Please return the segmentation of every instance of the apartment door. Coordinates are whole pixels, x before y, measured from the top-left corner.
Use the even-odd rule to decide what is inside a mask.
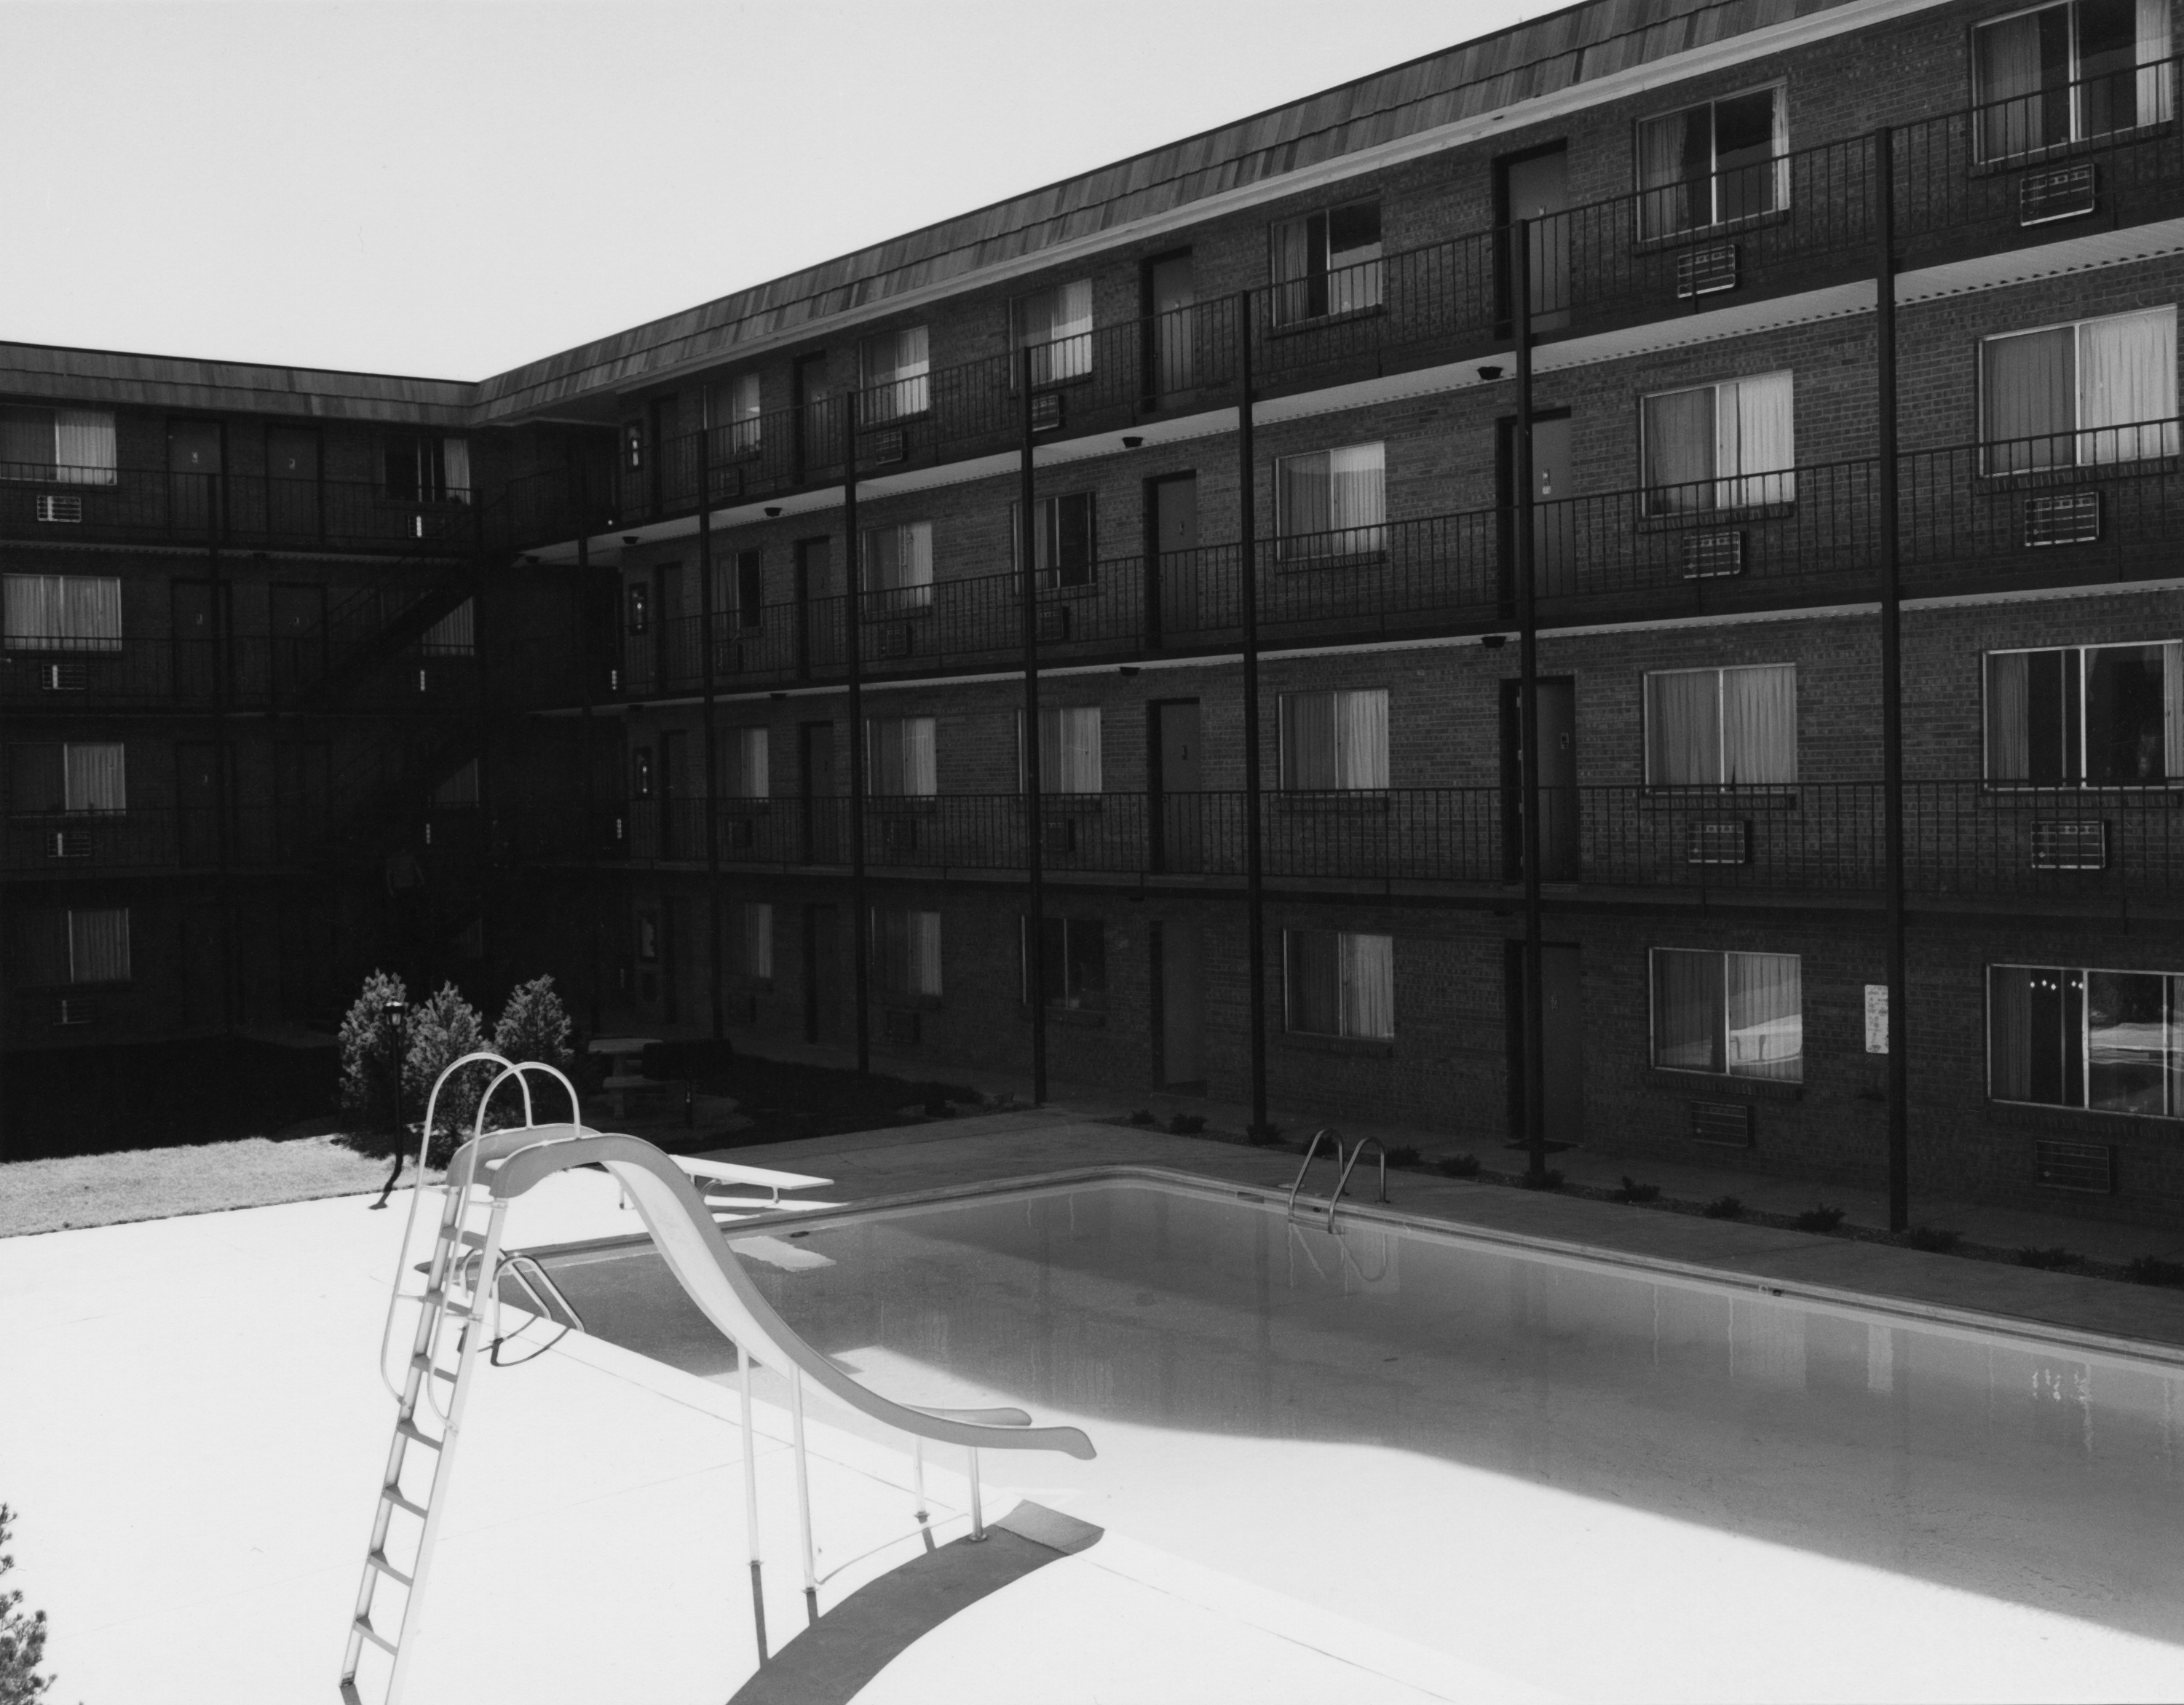
[[[800,729],[800,801],[801,824],[801,861],[809,865],[836,862],[840,855],[839,816],[842,807],[837,777],[834,725],[831,722],[803,723]]]
[[[220,802],[219,748],[211,742],[179,743],[176,748],[178,852],[183,865],[207,866],[217,862],[220,848]]]
[[[207,580],[177,580],[171,582],[171,633],[173,683],[177,699],[208,703],[214,695],[216,677],[218,639],[214,584]]]
[[[1580,797],[1578,793],[1574,679],[1543,677],[1538,683],[1538,716],[1542,752],[1538,777],[1537,801],[1540,820],[1540,872],[1542,881],[1576,881],[1580,872]],[[1523,762],[1519,682],[1502,682],[1502,733],[1506,876],[1512,881],[1522,878],[1524,808],[1521,788]]]
[[[1201,761],[1201,703],[1192,700],[1156,701],[1150,706],[1151,715],[1150,762],[1155,809],[1150,816],[1156,841],[1152,850],[1154,869],[1167,873],[1192,873],[1204,870],[1205,805]]]
[[[1543,1123],[1547,1142],[1559,1146],[1579,1144],[1583,1135],[1584,1030],[1580,948],[1574,944],[1544,943],[1541,959]],[[1524,952],[1521,940],[1506,943],[1505,975],[1511,1135],[1521,1140],[1525,1132],[1525,1080],[1524,1053],[1528,1005],[1524,999]]]
[[[268,530],[276,536],[316,541],[320,535],[320,440],[315,431],[276,426],[266,429],[267,483],[265,499]]]
[[[803,909],[803,952],[805,972],[805,1035],[807,1041],[817,1043],[838,1042],[843,1038],[838,911],[833,905],[806,905]]]
[[[326,599],[323,586],[275,584],[269,588],[269,625],[272,653],[270,660],[273,689],[277,696],[287,697],[316,682],[326,668]]]
[[[1193,922],[1160,922],[1152,926],[1158,999],[1156,1082],[1165,1089],[1202,1094],[1206,1084],[1203,1054],[1203,937],[1201,926]]]
[[[220,426],[214,421],[176,420],[168,422],[169,515],[171,525],[179,532],[203,532],[209,529],[214,512],[214,487],[221,467]]]
[[[1190,644],[1201,628],[1201,574],[1196,475],[1193,472],[1165,476],[1149,482],[1146,510],[1151,535],[1149,549],[1154,569],[1152,593],[1147,607],[1156,615],[1157,630],[1151,637],[1156,644]]]
[[[1143,274],[1143,304],[1149,322],[1145,346],[1145,386],[1150,405],[1159,410],[1185,406],[1193,400],[1197,382],[1195,350],[1198,316],[1192,255],[1188,250],[1146,261]]]
[[[1535,417],[1532,432],[1534,583],[1536,596],[1570,595],[1579,591],[1578,509],[1573,497],[1571,422],[1567,410]],[[1517,597],[1515,538],[1516,493],[1515,421],[1507,418],[1498,423],[1497,479],[1503,525],[1501,530],[1502,605],[1505,614],[1513,612]]]
[[[1560,143],[1497,163],[1497,187],[1502,225],[1513,228],[1516,220],[1530,220],[1529,254],[1532,323],[1535,332],[1555,331],[1568,325],[1571,284],[1569,202],[1567,145]],[[1512,284],[1505,248],[1505,270],[1501,286],[1502,318],[1513,320]]]
[[[838,460],[836,409],[833,403],[827,354],[822,350],[798,358],[793,369],[794,393],[796,404],[795,441],[798,476]]]

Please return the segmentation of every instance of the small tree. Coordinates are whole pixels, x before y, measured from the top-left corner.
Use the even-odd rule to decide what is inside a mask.
[[[538,1061],[568,1073],[574,1064],[571,1022],[554,989],[551,975],[543,975],[531,982],[516,986],[510,995],[494,1028],[493,1047],[513,1063]]]
[[[47,1631],[45,1613],[42,1610],[25,1615],[20,1609],[23,1595],[20,1590],[0,1590],[0,1705],[33,1705],[55,1685],[55,1677],[39,1675]],[[0,1548],[8,1543],[14,1513],[0,1503]],[[0,1578],[14,1568],[14,1557],[0,1550]]]
[[[382,1011],[390,1000],[407,1002],[406,990],[401,978],[376,969],[365,978],[360,994],[343,1020],[338,1034],[340,1064],[339,1100],[342,1111],[367,1131],[391,1130],[395,1123],[394,1094],[397,1073],[407,1050],[406,1026],[388,1021]],[[421,1113],[421,1100],[410,1110]]]
[[[459,1058],[484,1048],[482,1017],[450,982],[415,1008],[410,1016],[404,1083],[404,1108],[421,1121],[432,1089],[443,1070]],[[436,1107],[428,1164],[445,1166],[458,1142],[467,1135],[481,1096],[492,1074],[483,1064],[468,1069],[448,1084]]]

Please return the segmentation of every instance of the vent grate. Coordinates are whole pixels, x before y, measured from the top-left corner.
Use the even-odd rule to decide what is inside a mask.
[[[1042,643],[1056,643],[1068,640],[1071,630],[1071,610],[1065,605],[1040,605],[1035,610],[1035,628],[1037,639]]]
[[[1682,252],[1676,258],[1676,297],[1681,301],[1708,294],[1736,289],[1740,282],[1738,248],[1734,244],[1723,244]]]
[[[2101,534],[2101,493],[2089,490],[2027,497],[2025,508],[2025,542],[2027,547],[2039,547],[2096,541]]]
[[[81,658],[42,663],[38,666],[41,690],[58,692],[83,692],[88,689],[88,664]]]
[[[2042,1139],[2034,1143],[2035,1182],[2042,1187],[2084,1193],[2110,1195],[2114,1190],[2114,1148],[2109,1145]]]
[[[1719,1146],[1752,1147],[1753,1139],[1752,1106],[1746,1102],[1694,1101],[1688,1104],[1689,1134],[1693,1140]]]
[[[36,520],[42,523],[81,524],[84,518],[83,498],[79,494],[40,494],[36,499]]]
[[[1064,425],[1064,396],[1057,391],[1034,394],[1031,406],[1032,428],[1034,432],[1060,430]]]
[[[902,856],[916,852],[918,845],[918,822],[914,817],[888,817],[880,821],[880,850],[884,855]]]
[[[1683,578],[1689,579],[1729,577],[1741,575],[1745,570],[1746,534],[1741,530],[1696,533],[1685,538],[1683,548]]]
[[[2054,170],[2028,174],[2020,183],[2020,223],[2025,226],[2086,215],[2096,212],[2098,203],[2098,164],[2087,162]]]
[[[1711,866],[1743,866],[1750,863],[1751,846],[1750,820],[1738,820],[1696,822],[1688,824],[1685,861],[1689,864]]]
[[[2032,826],[2031,867],[2042,870],[2102,870],[2108,865],[2107,824],[2104,820],[2038,822]]]

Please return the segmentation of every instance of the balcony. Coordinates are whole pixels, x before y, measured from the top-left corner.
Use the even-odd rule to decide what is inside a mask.
[[[208,805],[131,807],[125,811],[25,813],[0,816],[0,878],[26,882],[170,875],[213,875],[222,866],[221,814]],[[224,857],[230,871],[270,873],[290,870],[322,872],[330,867],[377,868],[393,845],[411,846],[430,859],[473,859],[483,850],[490,835],[483,814],[471,807],[414,813],[398,824],[383,823],[376,811],[346,811],[319,801],[282,804],[245,803],[230,808]]]
[[[474,651],[412,643],[387,649],[370,638],[342,640],[320,633],[302,639],[241,635],[227,646],[228,672],[224,695],[220,689],[218,655],[212,641],[189,639],[125,640],[117,645],[89,646],[54,640],[14,641],[0,655],[0,709],[13,716],[44,712],[64,716],[91,712],[211,713],[224,699],[228,709],[311,714],[335,709],[382,714],[457,712],[473,706],[481,681]]]

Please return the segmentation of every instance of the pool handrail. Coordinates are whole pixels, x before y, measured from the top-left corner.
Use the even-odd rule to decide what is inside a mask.
[[[1351,1173],[1362,1156],[1364,1146],[1369,1142],[1379,1151],[1379,1201],[1384,1203],[1388,1201],[1386,1184],[1387,1153],[1385,1146],[1378,1137],[1368,1135],[1360,1139],[1351,1151],[1348,1161],[1341,1167],[1335,1189],[1329,1205],[1328,1229],[1334,1231],[1336,1211],[1344,1195]]]
[[[1293,1218],[1299,1193],[1323,1139],[1332,1139],[1333,1158],[1340,1176],[1344,1176],[1342,1136],[1338,1128],[1329,1127],[1318,1129],[1310,1140],[1302,1162],[1288,1193],[1285,1208],[1286,1217]]]

